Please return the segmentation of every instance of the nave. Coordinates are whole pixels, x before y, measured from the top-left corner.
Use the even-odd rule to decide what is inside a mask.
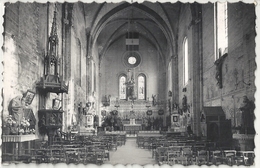
[[[102,165],[105,163],[120,164],[136,163],[145,164],[149,162],[160,165],[165,164],[174,165],[180,163],[186,165],[234,164],[251,165],[254,157],[256,131],[254,123],[259,98],[256,93],[256,55],[255,51],[256,23],[256,3],[231,3],[227,2],[189,3],[178,2],[174,3],[152,2],[147,1],[142,3],[133,2],[103,3],[66,2],[62,3],[4,3],[3,57],[2,116],[2,162],[14,163],[19,162],[92,164]]]

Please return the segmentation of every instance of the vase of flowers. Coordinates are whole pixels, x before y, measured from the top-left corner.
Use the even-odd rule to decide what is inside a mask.
[[[21,121],[19,133],[22,134],[28,134],[29,132],[29,130],[30,122],[23,117],[22,121]]]
[[[14,120],[12,115],[8,115],[3,121],[4,121],[3,124],[3,133],[4,135],[8,135],[18,133],[16,132],[17,126],[16,121]]]

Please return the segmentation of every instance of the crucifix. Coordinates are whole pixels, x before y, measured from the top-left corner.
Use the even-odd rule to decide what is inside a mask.
[[[216,72],[215,77],[217,81],[217,85],[220,87],[218,88],[222,88],[223,87],[222,82],[222,66],[225,58],[227,57],[227,53],[225,54],[215,61],[214,63],[216,67]]]

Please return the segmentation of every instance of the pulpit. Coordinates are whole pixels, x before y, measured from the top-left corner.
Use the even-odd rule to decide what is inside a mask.
[[[48,109],[38,110],[39,121],[38,126],[39,126],[39,130],[40,134],[46,134],[47,132],[48,137],[48,141],[50,145],[51,143],[52,145],[55,134],[55,133],[60,127],[60,129],[62,128],[63,118],[63,111],[59,110]]]
[[[221,143],[221,145],[230,146],[232,141],[231,125],[231,121],[226,119],[225,114],[221,106],[212,106],[210,107],[203,107],[203,109],[200,120],[201,120],[201,125],[202,135],[207,137],[207,140],[211,141],[216,142],[219,144]]]

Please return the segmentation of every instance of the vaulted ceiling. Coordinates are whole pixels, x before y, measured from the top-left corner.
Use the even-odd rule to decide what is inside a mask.
[[[147,40],[152,45],[156,48],[161,57],[165,57],[167,55],[171,55],[175,53],[176,40],[177,36],[176,35],[179,16],[181,5],[182,4],[178,2],[173,4],[171,3],[160,3],[158,2],[154,3],[150,2],[138,3],[132,3],[123,2],[119,3],[87,3],[83,4],[83,8],[85,17],[85,21],[86,29],[91,36],[92,40],[92,45],[97,45],[99,52],[100,57],[104,56],[106,52],[113,43],[123,36],[128,32],[138,32],[140,36]]]

